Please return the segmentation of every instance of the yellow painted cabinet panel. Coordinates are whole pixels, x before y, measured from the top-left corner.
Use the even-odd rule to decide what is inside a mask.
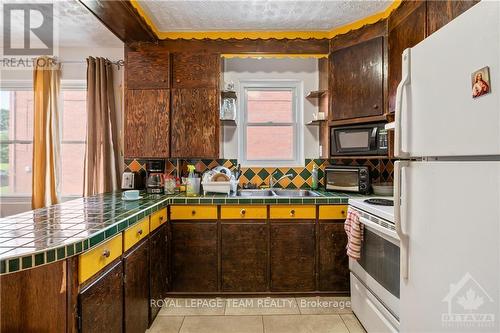
[[[273,219],[316,219],[316,207],[313,205],[302,205],[298,206],[290,205],[277,205],[275,206],[270,206],[270,218]]]
[[[319,219],[324,220],[345,220],[347,216],[347,206],[345,205],[323,205],[319,207]]]
[[[80,255],[79,258],[79,263],[78,276],[80,285],[94,275],[122,254],[122,235],[121,233],[116,236],[87,252]]]
[[[221,206],[221,218],[224,219],[267,219],[267,206],[243,206],[239,205],[237,206]]]
[[[151,232],[156,229],[161,225],[167,222],[167,209],[165,208],[152,214],[150,218],[150,230]]]
[[[128,250],[142,239],[146,237],[149,233],[149,217],[142,220],[136,224],[129,228],[124,231],[124,252]]]
[[[217,219],[217,206],[183,206],[171,206],[170,219],[173,220],[186,220],[207,219]]]

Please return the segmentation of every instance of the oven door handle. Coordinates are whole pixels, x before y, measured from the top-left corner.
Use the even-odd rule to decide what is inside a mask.
[[[399,246],[399,241],[397,238],[397,234],[394,232],[392,232],[388,229],[383,227],[376,223],[371,221],[368,219],[361,216],[360,215],[359,219],[362,224],[366,227],[372,229],[379,236],[389,241],[394,244]]]

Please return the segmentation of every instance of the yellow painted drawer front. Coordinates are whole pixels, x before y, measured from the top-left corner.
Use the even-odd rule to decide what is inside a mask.
[[[122,252],[122,233],[118,234],[118,235],[89,251],[79,255],[79,263],[78,276],[80,284],[84,282],[97,273],[107,265],[117,258],[121,256]]]
[[[124,252],[131,248],[134,245],[144,238],[149,234],[149,217],[142,220],[138,223],[129,228],[124,231]]]
[[[221,206],[221,218],[224,219],[267,219],[267,206]]]
[[[316,219],[316,207],[313,205],[296,206],[290,205],[284,206],[270,206],[270,218],[273,219]]]
[[[161,225],[165,223],[166,223],[167,220],[166,215],[167,217],[167,212],[166,208],[165,208],[152,214],[150,218],[150,230],[151,232],[156,229]]]
[[[319,219],[324,220],[332,220],[334,219],[345,220],[347,215],[347,205],[323,205],[319,207]]]
[[[170,215],[171,220],[185,220],[206,219],[217,219],[217,206],[171,206],[171,217]]]

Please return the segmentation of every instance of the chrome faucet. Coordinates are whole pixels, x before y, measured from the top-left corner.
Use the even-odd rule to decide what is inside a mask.
[[[291,174],[286,174],[279,178],[280,179],[275,180],[274,177],[274,175],[278,172],[275,172],[270,175],[270,179],[269,184],[271,189],[273,189],[276,184],[277,184],[283,179],[288,177],[289,178],[293,177],[293,175]]]

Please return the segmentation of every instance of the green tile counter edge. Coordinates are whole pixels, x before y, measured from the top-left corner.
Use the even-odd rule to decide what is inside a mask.
[[[28,269],[68,258],[83,253],[115,235],[155,212],[170,205],[192,205],[263,204],[347,204],[350,197],[357,197],[361,195],[339,193],[316,190],[318,197],[296,198],[244,198],[219,194],[211,194],[194,197],[187,197],[183,195],[147,195],[141,200],[130,202],[122,201],[120,192],[103,194],[72,200],[56,205],[7,217],[0,219],[0,275]],[[46,223],[49,228],[49,220],[57,219],[58,223],[63,223],[72,218],[79,217],[78,213],[89,216],[108,216],[107,220],[102,218],[98,228],[92,230],[91,218],[82,220],[74,226],[89,225],[89,229],[81,231],[74,236],[83,237],[75,241],[61,244],[51,245],[39,249],[20,246],[1,246],[4,239],[1,232],[8,231],[19,231],[24,229],[28,231],[39,223]],[[52,238],[50,234],[45,234],[43,240]],[[15,222],[24,220],[24,224]],[[17,229],[10,227],[18,225]],[[88,234],[88,236],[83,236],[79,234]],[[39,238],[33,238],[34,242]],[[17,239],[14,237],[8,240]]]

